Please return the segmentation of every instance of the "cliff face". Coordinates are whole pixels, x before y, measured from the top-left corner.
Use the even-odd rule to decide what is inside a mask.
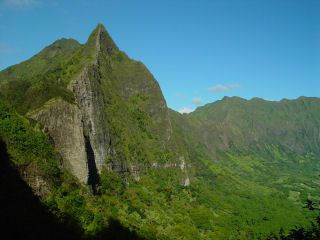
[[[83,71],[74,79],[70,83],[68,87],[74,94],[76,99],[76,103],[81,113],[81,122],[83,130],[83,137],[89,147],[91,146],[94,156],[93,160],[99,173],[101,172],[104,161],[107,157],[111,150],[110,147],[110,139],[108,127],[103,124],[106,122],[106,116],[104,112],[104,107],[103,102],[99,102],[99,97],[104,95],[99,86],[99,81],[101,80],[99,77],[99,71],[96,65],[92,64],[88,65],[90,66],[85,67]]]
[[[44,130],[48,135],[52,143],[54,148],[58,154],[59,160],[61,165],[69,170],[83,182],[87,180],[88,176],[87,158],[85,148],[83,125],[81,111],[77,105],[68,103],[60,99],[52,99],[43,106],[42,108],[28,114],[28,116],[44,124]]]
[[[78,65],[82,68],[68,81],[62,78],[61,82],[67,82],[66,89],[74,95],[74,102],[67,101],[60,97],[51,99],[38,109],[27,112],[28,116],[42,123],[60,159],[61,164],[72,172],[82,182],[93,184],[97,182],[103,167],[121,174],[130,172],[137,181],[142,170],[157,164],[158,153],[165,150],[176,151],[177,148],[171,138],[172,129],[165,100],[157,82],[143,64],[132,60],[119,50],[102,25],[98,25],[89,38],[87,42],[78,53],[78,58],[83,59]],[[186,173],[185,160],[180,151],[180,156],[175,157],[174,164],[169,165],[178,169],[183,165],[182,171]],[[140,147],[138,142],[147,137],[149,142]],[[153,148],[153,153],[141,156],[142,152],[146,152]],[[189,184],[189,180],[184,180]]]

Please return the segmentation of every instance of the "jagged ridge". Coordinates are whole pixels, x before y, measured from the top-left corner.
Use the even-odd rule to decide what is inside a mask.
[[[35,105],[32,101],[29,105],[24,101],[29,95],[24,96],[19,102],[23,101],[21,113],[44,124],[44,130],[51,139],[63,166],[67,168],[83,182],[87,182],[90,177],[89,172],[93,175],[101,174],[103,166],[120,174],[131,173],[135,179],[139,179],[140,170],[154,166],[158,166],[157,157],[163,151],[174,151],[177,155],[172,163],[166,163],[167,166],[185,166],[185,157],[171,138],[171,125],[166,104],[158,83],[142,63],[130,59],[125,53],[121,52],[107,32],[103,25],[99,24],[93,31],[84,45],[76,48],[72,40],[60,40],[64,43],[70,41],[70,48],[65,56],[59,57],[60,64],[48,65],[48,69],[40,69],[35,77],[25,80],[31,82],[27,89],[34,89],[33,85],[36,85],[40,96],[49,88],[49,93],[40,98]],[[57,42],[43,51],[42,55],[51,59],[48,49],[56,49]],[[15,79],[16,87],[21,90],[22,81]],[[16,105],[14,98],[7,100],[11,105]],[[3,89],[11,86],[4,84]],[[141,154],[144,152],[150,152],[150,154]],[[145,144],[143,138],[147,138]]]

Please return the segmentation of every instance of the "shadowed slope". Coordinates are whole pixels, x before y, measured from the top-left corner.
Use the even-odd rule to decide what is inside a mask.
[[[62,224],[58,223],[57,219],[46,211],[40,202],[38,197],[34,195],[32,190],[20,177],[18,171],[13,168],[10,162],[5,143],[0,139],[0,188],[1,210],[0,218],[1,234],[1,239],[79,239],[80,235],[79,229],[66,229]]]
[[[17,239],[46,239],[51,240],[62,239],[75,240],[81,238],[82,229],[77,225],[75,221],[70,218],[68,222],[74,222],[74,224],[68,224],[68,228],[65,224],[60,223],[58,219],[54,216],[42,205],[37,196],[35,196],[32,190],[21,178],[17,170],[13,168],[8,155],[5,143],[0,138],[0,202],[1,200],[0,221],[1,231],[0,235],[2,240]],[[94,236],[89,237],[84,239],[101,240],[143,240],[134,232],[124,227],[116,219],[110,219],[108,228],[104,228]]]

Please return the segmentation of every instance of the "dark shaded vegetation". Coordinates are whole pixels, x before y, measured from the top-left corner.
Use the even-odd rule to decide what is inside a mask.
[[[110,219],[109,222],[109,227],[104,229],[100,232],[98,233],[92,238],[90,239],[97,240],[142,240],[146,240],[145,238],[139,237],[135,231],[131,231],[124,227],[118,220],[114,219]]]
[[[17,167],[25,167],[35,165],[39,166],[37,168],[31,169],[32,174],[36,174],[44,178],[50,186],[56,186],[60,184],[60,172],[54,152],[48,140],[44,134],[40,132],[38,126],[35,121],[26,119],[18,115],[13,108],[0,101],[0,136],[7,144],[12,160]]]
[[[19,173],[12,164],[9,158],[6,145],[1,138],[0,143],[0,190],[1,212],[0,217],[1,235],[1,239],[80,239],[80,229],[68,229],[62,224],[58,220],[55,216],[49,214],[46,208],[41,203],[39,199],[28,185],[20,177]]]
[[[316,211],[318,214],[312,222],[310,227],[301,227],[303,226],[297,227],[297,226],[293,229],[290,230],[288,234],[284,234],[283,229],[281,228],[278,235],[276,234],[271,234],[265,239],[268,240],[302,240],[300,239],[307,240],[316,240],[320,239],[320,221],[319,208],[315,208],[313,207],[317,204],[316,203],[308,199],[306,202],[305,208],[309,209],[311,211]]]
[[[67,172],[58,168],[54,153],[48,141],[42,133],[38,131],[34,121],[26,119],[16,114],[12,108],[2,103],[1,102],[0,108],[1,165],[0,172],[1,179],[0,186],[0,194],[2,206],[1,215],[1,226],[5,230],[2,235],[2,239],[77,239],[81,238],[90,239],[141,239],[134,231],[123,226],[118,220],[108,216],[106,212],[93,212],[88,206],[84,197],[89,201],[94,202],[94,197],[87,190],[82,188],[73,177]],[[83,225],[90,225],[94,228],[89,232],[84,231]],[[42,201],[39,200],[39,196],[34,195],[34,191],[43,196],[50,194]],[[25,181],[34,186],[32,190]],[[10,145],[10,149],[7,149],[6,143]],[[26,178],[21,180],[21,174]],[[35,183],[39,180],[39,184]],[[117,187],[113,184],[113,188]]]
[[[43,206],[39,199],[28,185],[21,178],[19,173],[12,164],[7,149],[6,144],[0,138],[0,193],[1,209],[0,213],[1,239],[61,239],[67,239],[69,240],[82,238],[96,240],[104,239],[109,240],[144,240],[135,233],[122,225],[117,219],[110,219],[108,227],[104,228],[93,236],[83,237],[83,230],[71,216],[67,217],[64,222],[69,222],[69,224],[62,223],[56,216],[51,214],[47,207]]]

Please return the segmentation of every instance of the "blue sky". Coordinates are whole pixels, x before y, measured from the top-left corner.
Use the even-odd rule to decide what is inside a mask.
[[[248,99],[258,97],[270,100],[292,99],[301,96],[311,96],[320,97],[320,0],[313,0],[169,0],[66,0],[62,1],[32,0],[1,0],[0,5],[0,70],[29,58],[51,43],[62,37],[73,38],[82,43],[86,41],[90,33],[98,23],[103,23],[118,46],[132,58],[143,62],[159,82],[169,107],[175,110],[190,109],[218,100],[225,96],[238,96]]]

